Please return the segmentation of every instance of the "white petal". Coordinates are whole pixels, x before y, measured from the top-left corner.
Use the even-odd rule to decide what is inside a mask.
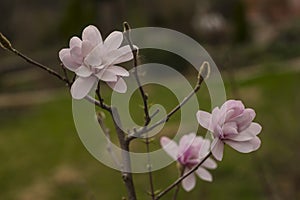
[[[97,78],[93,76],[91,76],[87,78],[78,77],[72,85],[71,90],[71,94],[74,99],[83,99],[90,91],[93,87],[97,81]]]
[[[125,93],[127,90],[127,86],[125,81],[123,81],[125,80],[119,77],[117,82],[105,82],[115,91],[121,93]]]
[[[213,179],[211,174],[205,169],[201,167],[200,167],[195,171],[198,176],[203,180],[211,182],[212,180]]]
[[[242,153],[249,153],[256,150],[260,147],[261,143],[260,139],[257,137],[256,137],[251,140],[245,141],[238,142],[240,141],[226,140],[223,141],[234,149]]]
[[[68,53],[64,50],[61,50],[60,53],[59,52],[61,58],[60,58],[62,62],[66,68],[72,71],[74,71],[81,65],[77,63],[76,63],[71,56],[69,52]]]
[[[96,67],[101,65],[102,63],[102,57],[103,51],[102,44],[98,45],[86,56],[86,57],[84,61],[87,64],[93,67]]]
[[[223,157],[224,145],[223,140],[222,142],[219,138],[215,138],[212,143],[211,147],[211,151],[213,155],[217,160],[221,161]]]
[[[210,131],[212,131],[211,124],[212,117],[210,113],[203,111],[199,110],[196,115],[198,122],[201,126]]]
[[[72,48],[78,46],[76,47],[81,47],[81,43],[83,42],[79,39],[81,38],[79,38],[75,36],[76,37],[73,37],[71,38],[69,43],[69,47]]]
[[[111,82],[116,82],[118,79],[118,77],[113,73],[104,69],[102,70],[98,73],[96,75],[99,79],[106,82],[106,81]]]
[[[109,71],[115,74],[115,75],[122,76],[129,76],[129,72],[125,69],[121,67],[117,66],[109,66],[107,69],[107,71]]]
[[[83,41],[82,43],[81,50],[82,56],[85,57],[92,51],[94,47],[91,42],[87,41]]]
[[[105,55],[107,56],[106,59],[109,64],[117,64],[121,63],[126,62],[133,59],[133,54],[131,50],[129,45],[125,46],[124,46],[116,50],[112,51],[109,54]]]
[[[160,142],[161,145],[166,153],[170,156],[175,160],[177,160],[178,152],[178,145],[172,140],[167,137],[163,137],[165,136],[161,137]]]
[[[204,162],[202,165],[204,167],[210,169],[216,169],[217,168],[217,164],[213,159],[209,158],[205,161]]]
[[[182,187],[183,187],[185,191],[189,192],[190,191],[195,187],[196,183],[196,181],[194,173],[191,174],[184,179],[183,179],[182,183]],[[185,171],[184,175],[185,174],[189,171],[186,167]]]
[[[77,75],[81,77],[89,77],[92,73],[92,71],[85,66],[80,66],[78,69],[77,68],[75,72],[76,74]]]
[[[87,26],[83,31],[82,35],[82,39],[83,41],[86,40],[92,43],[94,46],[98,44],[102,43],[102,37],[100,32],[95,26],[91,25]]]
[[[119,31],[115,31],[113,32],[105,39],[104,44],[106,51],[111,51],[119,48],[123,40],[123,33]]]

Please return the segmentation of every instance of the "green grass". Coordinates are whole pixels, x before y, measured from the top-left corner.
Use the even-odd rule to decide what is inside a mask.
[[[59,92],[56,99],[48,103],[17,111],[3,110],[0,114],[1,125],[0,130],[0,199],[10,200],[37,199],[41,200],[53,199],[57,200],[92,199],[110,200],[119,199],[126,194],[119,172],[104,166],[90,155],[81,142],[77,134],[73,123],[70,96]],[[258,77],[238,82],[240,96],[247,106],[255,108],[257,112],[257,121],[263,125],[263,130],[261,134],[262,146],[258,152],[250,154],[241,154],[229,148],[225,148],[225,156],[217,169],[212,171],[214,178],[213,183],[206,183],[197,178],[197,187],[190,194],[181,190],[178,199],[220,199],[224,200],[241,199],[266,199],[278,194],[282,199],[295,199],[300,198],[300,194],[296,187],[300,180],[299,157],[300,126],[298,114],[300,110],[299,99],[300,73],[268,73],[264,72]],[[177,102],[173,94],[162,87],[154,86],[147,88],[150,98],[150,103],[160,103],[166,106],[167,110],[171,109]],[[175,164],[154,173],[155,189],[162,189],[176,179],[176,172]],[[147,199],[148,181],[146,174],[134,175],[139,199]],[[207,90],[205,87],[201,89],[199,97],[201,109],[209,110]],[[130,109],[135,113],[142,113],[141,101],[132,99]],[[168,123],[172,128],[162,130],[166,133],[176,129],[179,118],[179,113]],[[137,122],[142,124],[142,114],[132,115]],[[137,151],[143,145],[138,140],[134,146]],[[153,145],[154,149],[159,147],[156,141]],[[171,199],[170,194],[162,199]]]

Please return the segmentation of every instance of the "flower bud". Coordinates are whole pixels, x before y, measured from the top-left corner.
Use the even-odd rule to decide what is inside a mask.
[[[210,73],[210,64],[206,61],[204,61],[201,66],[199,72],[199,77],[200,75],[203,79],[207,79],[209,77]]]

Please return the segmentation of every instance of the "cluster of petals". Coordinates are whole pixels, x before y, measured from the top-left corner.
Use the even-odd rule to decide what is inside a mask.
[[[196,115],[198,121],[201,126],[213,133],[214,138],[211,145],[211,151],[214,157],[219,161],[223,159],[224,143],[230,146],[234,149],[242,153],[247,153],[252,152],[256,150],[261,146],[261,142],[257,135],[261,132],[262,128],[258,123],[253,122],[254,117],[255,119],[256,114],[254,110],[250,108],[246,108],[241,101],[235,100],[227,100],[220,108],[218,107],[214,108],[211,114],[207,112],[199,110]]]
[[[69,48],[63,48],[59,53],[59,57],[65,67],[71,71],[75,72],[77,76],[75,81],[72,85],[71,90],[72,97],[76,99],[82,99],[87,95],[99,80],[106,82],[114,91],[122,93],[126,92],[127,87],[123,77],[129,76],[129,72],[125,69],[117,65],[121,63],[134,59],[129,45],[121,46],[123,39],[123,33],[118,31],[113,32],[103,41],[100,31],[94,25],[89,25],[82,31],[82,39],[75,36],[70,39]]]
[[[200,136],[196,136],[195,133],[191,133],[183,136],[180,140],[178,144],[172,140],[165,136],[161,137],[160,141],[161,145],[166,152],[170,157],[178,162],[183,170],[183,174],[185,174],[201,162],[202,159],[209,153],[210,141],[206,139],[204,139]],[[205,181],[212,181],[212,175],[206,169],[215,169],[217,166],[216,162],[210,158],[207,158],[202,164],[196,171],[188,176],[182,181],[182,185],[185,190],[188,191],[192,190],[195,186],[196,182],[195,174]]]

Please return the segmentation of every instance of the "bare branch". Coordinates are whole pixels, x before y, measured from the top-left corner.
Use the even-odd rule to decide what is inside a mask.
[[[187,177],[199,168],[212,154],[210,151],[203,159],[203,160],[199,163],[193,168],[185,174],[179,178],[173,183],[164,190],[157,195],[155,199],[155,200],[159,200],[160,198],[166,194],[175,187],[179,184],[181,183],[181,181]]]

